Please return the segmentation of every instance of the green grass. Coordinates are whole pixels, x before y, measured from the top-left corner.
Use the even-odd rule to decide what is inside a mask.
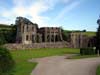
[[[92,37],[90,36],[95,36],[96,34],[96,32],[94,31],[88,31],[84,32],[81,33],[84,33],[86,35]],[[65,33],[69,33],[74,32],[78,33],[79,32],[80,33],[82,31],[78,30],[74,31],[76,30],[64,30]]]
[[[91,36],[95,36],[96,34],[96,32],[91,32],[87,31],[89,32],[83,32],[84,34],[91,37]]]
[[[100,75],[100,64],[97,68],[96,73],[96,75]]]
[[[29,59],[34,58],[38,58],[50,56],[57,55],[70,54],[79,53],[79,49],[64,48],[58,48],[60,49],[57,48],[53,49],[55,48],[50,48],[48,49],[40,49],[26,50],[21,50],[11,51],[11,53],[16,63],[16,65],[13,71],[13,75],[29,75],[31,72],[35,67],[37,63],[33,62],[35,63],[28,62]]]
[[[90,58],[99,57],[96,55],[77,55],[70,58],[71,59],[81,59],[86,58]]]

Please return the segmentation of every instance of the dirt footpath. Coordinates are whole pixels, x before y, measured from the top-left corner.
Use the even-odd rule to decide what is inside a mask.
[[[67,55],[65,56],[53,56],[49,57],[41,58],[35,60],[31,60],[31,62],[35,62],[34,61],[38,62],[38,64],[34,70],[32,71],[31,75],[96,75],[96,69],[98,64],[100,64],[100,57],[94,58],[80,59],[65,59],[71,55]]]

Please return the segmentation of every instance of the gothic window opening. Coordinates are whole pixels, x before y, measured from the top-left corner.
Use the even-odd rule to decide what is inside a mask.
[[[29,37],[30,36],[26,35],[26,41],[28,41]]]
[[[24,25],[23,27],[23,33],[24,31]]]

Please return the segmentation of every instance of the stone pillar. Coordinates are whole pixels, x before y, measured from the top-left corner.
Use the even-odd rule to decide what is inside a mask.
[[[34,44],[36,42],[35,39],[36,35],[35,36],[34,34],[33,39]]]
[[[61,29],[60,27],[60,37],[61,41],[63,41]]]
[[[53,35],[54,37],[53,39],[55,44],[55,32],[55,30]]]
[[[60,41],[59,37],[59,33],[57,36],[57,41],[59,42]]]
[[[50,32],[49,37],[49,41],[51,44],[51,29],[49,29]]]
[[[40,41],[42,44],[42,34],[40,34]]]
[[[45,38],[45,42],[47,42],[47,28],[45,28],[45,35],[44,33]]]
[[[38,37],[39,41],[40,44],[42,41],[42,35],[40,34],[38,34],[39,39]]]
[[[83,36],[81,32],[80,34],[80,48],[84,47],[83,40]],[[87,42],[86,41],[86,43],[87,43]]]

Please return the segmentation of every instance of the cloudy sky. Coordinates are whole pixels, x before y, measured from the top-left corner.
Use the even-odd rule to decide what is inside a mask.
[[[52,27],[58,26],[56,27],[61,27],[68,30],[83,30],[85,29],[91,31],[96,31],[98,24],[97,26],[96,21],[99,17],[100,11],[100,0],[0,0],[0,23],[7,24],[12,24],[12,23],[14,24],[16,17],[19,16],[25,17],[31,20],[34,23],[36,23],[40,26],[38,27],[46,26],[50,26],[48,27],[54,26]]]

